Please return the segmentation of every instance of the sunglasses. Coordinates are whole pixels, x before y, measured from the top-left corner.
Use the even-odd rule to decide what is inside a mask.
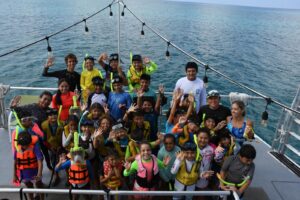
[[[110,61],[114,60],[118,60],[118,55],[111,55],[109,58]]]

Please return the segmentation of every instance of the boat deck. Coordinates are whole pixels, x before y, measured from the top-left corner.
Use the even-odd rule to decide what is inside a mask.
[[[300,194],[300,178],[292,172],[286,167],[274,158],[269,152],[269,146],[261,141],[252,143],[255,147],[257,151],[257,157],[255,160],[256,169],[253,181],[250,188],[247,190],[243,199],[246,200],[252,200],[256,199],[263,200],[294,200],[299,198]],[[11,146],[8,139],[8,133],[5,129],[0,129],[0,147],[1,157],[2,161],[0,165],[0,174],[1,172],[0,187],[2,188],[11,187],[15,187],[11,185],[13,167],[13,158],[11,152]],[[15,199],[19,198],[19,194],[14,194],[0,193],[0,199],[6,198],[9,199]],[[43,177],[43,182],[48,185],[51,175],[48,169],[44,168]],[[47,199],[54,199],[61,198],[61,195],[52,195],[48,195]],[[65,181],[63,181],[55,188],[64,188]]]

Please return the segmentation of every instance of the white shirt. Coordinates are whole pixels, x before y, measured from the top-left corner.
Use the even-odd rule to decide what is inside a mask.
[[[197,77],[195,80],[191,81],[186,78],[188,77],[182,77],[184,78],[180,78],[177,82],[174,91],[179,88],[182,89],[184,94],[188,94],[192,93],[193,94],[195,98],[196,108],[196,112],[198,113],[200,109],[201,106],[206,105],[206,90],[204,86],[204,82],[200,79]]]
[[[102,93],[100,94],[96,94],[96,93],[92,96],[91,101],[91,105],[95,103],[98,103],[102,105],[103,106],[107,104],[107,100],[106,96]]]

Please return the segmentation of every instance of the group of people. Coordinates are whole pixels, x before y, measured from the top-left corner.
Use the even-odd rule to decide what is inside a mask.
[[[130,60],[131,64],[126,75],[119,64],[119,55],[102,53],[97,60],[102,70],[95,68],[95,59],[91,56],[85,56],[83,63],[83,70],[81,75],[74,70],[78,60],[74,54],[70,54],[65,57],[66,70],[49,72],[49,68],[53,63],[47,62],[43,72],[43,76],[58,78],[58,90],[54,95],[45,90],[40,96],[39,102],[23,106],[18,106],[21,97],[15,97],[11,103],[11,108],[18,122],[16,129],[13,133],[12,147],[14,158],[14,182],[23,182],[28,188],[41,188],[46,186],[42,179],[44,159],[54,178],[48,185],[55,188],[61,181],[61,174],[65,173],[67,178],[66,183],[67,187],[82,189],[126,190],[144,191],[167,190],[181,191],[224,190],[235,191],[241,197],[249,186],[253,177],[255,167],[253,161],[256,155],[255,148],[247,142],[254,139],[253,123],[246,118],[245,104],[241,101],[233,102],[230,109],[220,104],[220,93],[216,90],[212,90],[207,93],[202,80],[197,77],[198,67],[195,62],[188,62],[185,67],[186,76],[177,81],[173,93],[165,124],[164,130],[158,120],[163,106],[167,104],[163,84],[158,87],[158,94],[150,87],[151,75],[157,69],[157,65],[147,57],[136,55],[131,56]],[[174,199],[211,199],[208,197],[187,195],[170,197]],[[153,199],[149,196],[135,195],[132,199]],[[45,198],[41,195],[30,194],[30,199],[38,198]],[[72,199],[78,199],[79,195],[74,195]],[[122,88],[128,86],[128,92]],[[91,198],[85,194],[86,199]]]

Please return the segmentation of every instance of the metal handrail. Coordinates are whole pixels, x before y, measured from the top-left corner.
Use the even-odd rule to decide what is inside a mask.
[[[19,90],[45,90],[56,91],[57,89],[58,88],[46,87],[26,87],[14,86],[10,86],[10,89]],[[252,99],[264,99],[261,97],[257,96],[253,96],[249,95],[249,98]],[[166,92],[163,93],[167,95],[171,95],[174,93],[170,91],[166,91]],[[229,98],[229,95],[219,95],[224,98]],[[158,91],[155,92],[158,93]],[[128,92],[127,90],[126,92]]]
[[[107,197],[111,196],[115,196],[119,195],[130,196],[136,195],[145,196],[184,196],[188,195],[197,196],[224,196],[226,200],[228,195],[234,194],[233,195],[235,200],[239,200],[240,199],[237,193],[236,192],[226,191],[146,191],[148,192],[140,191],[124,191],[122,190],[114,191],[94,190],[89,190],[71,189],[73,190],[67,189],[51,189],[29,188],[0,188],[0,193],[19,193],[21,192],[26,194],[27,193],[51,194],[73,194],[94,195],[99,195],[103,196],[105,200],[110,199]]]

